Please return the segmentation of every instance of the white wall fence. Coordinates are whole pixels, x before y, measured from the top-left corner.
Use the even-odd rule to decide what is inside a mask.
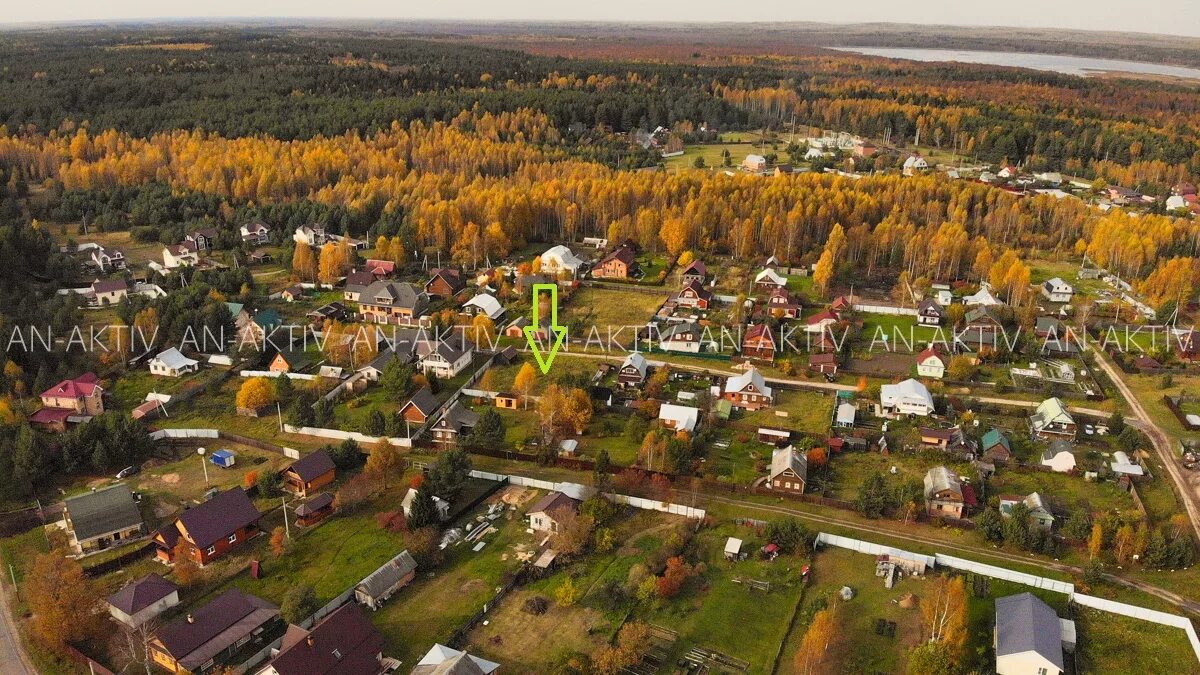
[[[916,553],[892,547],[822,532],[817,534],[817,541],[822,544],[829,545],[871,555],[892,555],[903,558],[923,561],[928,568],[932,569],[936,567],[935,557]]]
[[[980,574],[1037,588],[1045,589],[1069,595],[1074,594],[1074,586],[1070,583],[1047,578],[941,554],[935,554],[937,565]]]
[[[412,447],[412,440],[408,438],[372,436],[356,432],[346,431],[335,429],[312,427],[299,427],[284,423],[283,428],[286,432],[328,439],[339,440],[351,439],[362,445],[371,445],[378,442],[382,438],[386,438],[390,444],[402,447]]]
[[[318,379],[318,375],[298,373],[282,373],[270,371],[246,370],[241,370],[238,375],[247,378],[257,377],[276,378],[282,376],[288,377],[289,379],[310,381]]]
[[[219,431],[215,429],[160,429],[149,434],[150,438],[155,441],[165,439],[188,439],[199,438],[214,439],[219,438]]]
[[[360,371],[355,373],[340,383],[324,396],[324,400],[332,401],[346,389],[354,387],[357,382],[366,378],[366,373]]]
[[[544,490],[561,492],[573,498],[583,500],[597,492],[594,487],[576,483],[548,481],[511,474],[499,474],[483,471],[473,470],[469,473],[472,477],[502,482]],[[683,516],[694,519],[702,519],[707,515],[704,509],[661,501],[614,493],[604,493],[605,497],[616,503],[628,505],[643,510],[651,510]]]
[[[851,538],[820,532],[817,536],[817,542],[874,555],[878,555],[895,551],[902,555],[927,560],[932,567],[942,566],[963,571],[967,571],[1032,587],[1066,594],[1069,600],[1079,605],[1132,618],[1181,629],[1186,633],[1198,661],[1200,661],[1200,639],[1191,620],[1184,616],[1159,611],[1075,592],[1073,584],[942,554],[925,556]]]
[[[1080,605],[1154,623],[1180,628],[1186,633],[1197,659],[1200,660],[1200,639],[1191,620],[1186,617],[1083,594],[1076,593],[1072,595],[1071,600]]]
[[[860,312],[890,315],[915,316],[919,313],[913,308],[902,307],[886,305],[860,304],[852,304],[853,309]]]

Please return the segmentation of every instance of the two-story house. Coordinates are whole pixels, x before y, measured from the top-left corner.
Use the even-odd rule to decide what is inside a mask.
[[[362,291],[358,296],[359,312],[364,321],[383,324],[410,325],[418,325],[427,305],[428,299],[427,293],[410,283],[383,281],[376,281]]]

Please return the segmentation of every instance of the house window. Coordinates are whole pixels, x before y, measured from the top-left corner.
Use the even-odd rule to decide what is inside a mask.
[[[237,534],[236,533],[232,534],[228,537],[228,542],[232,544],[232,543],[236,543],[237,539]]]
[[[215,554],[216,553],[216,549],[215,545],[211,546],[206,549],[206,554],[211,555]]]

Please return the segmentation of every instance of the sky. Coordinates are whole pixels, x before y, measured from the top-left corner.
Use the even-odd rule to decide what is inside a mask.
[[[43,2],[10,2],[0,17],[0,23],[180,18],[284,17],[571,21],[576,20],[626,22],[661,21],[809,21],[847,23],[874,22],[1067,28],[1089,30],[1118,30],[1200,37],[1200,15],[1195,0],[1144,0],[1132,4],[1129,0],[1005,0],[999,3],[977,0],[856,0],[844,3],[808,0],[758,0],[749,4],[722,0],[606,0],[597,3],[578,0],[469,0],[422,2],[411,0],[197,0],[51,0]]]

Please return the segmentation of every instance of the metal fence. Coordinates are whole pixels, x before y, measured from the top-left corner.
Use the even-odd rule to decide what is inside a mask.
[[[1037,588],[1055,591],[1069,596],[1074,593],[1074,586],[1070,583],[1029,574],[941,554],[935,554],[937,564],[943,566],[1005,580]]]
[[[817,535],[816,541],[821,544],[833,546],[871,555],[890,555],[924,562],[927,568],[932,569],[936,567],[935,557],[916,553],[892,547],[842,536],[822,532]]]

